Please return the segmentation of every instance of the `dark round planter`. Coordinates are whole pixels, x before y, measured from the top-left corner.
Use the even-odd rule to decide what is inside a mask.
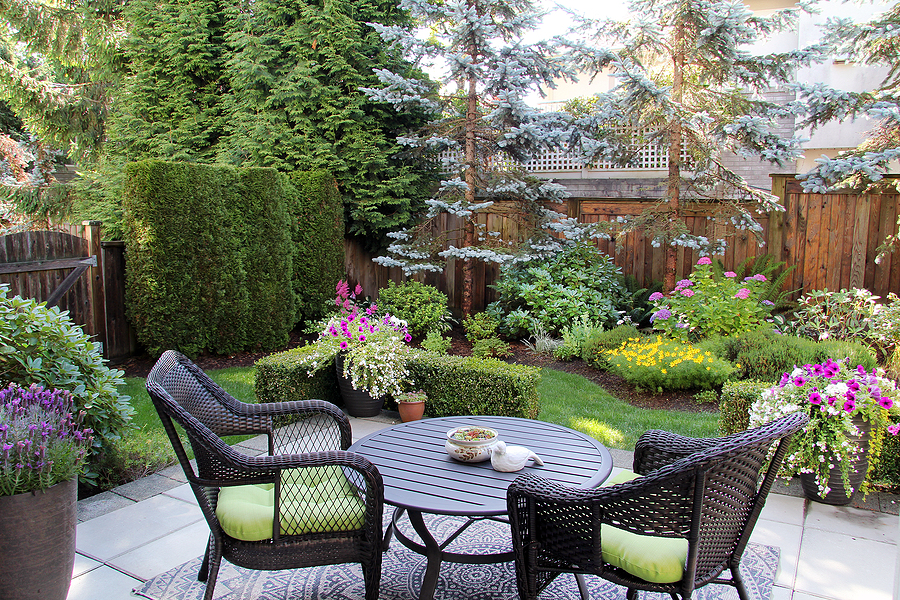
[[[338,385],[342,398],[344,406],[350,416],[357,417],[370,417],[380,415],[384,402],[384,398],[373,398],[366,390],[357,390],[353,388],[350,380],[343,375],[343,356],[339,354],[335,362],[337,374]]]
[[[805,496],[811,500],[829,505],[842,506],[850,503],[864,481],[868,468],[868,450],[871,427],[870,423],[859,418],[854,418],[853,422],[860,429],[860,436],[847,436],[852,440],[860,444],[862,450],[851,462],[848,477],[848,484],[852,491],[849,496],[840,470],[837,466],[830,470],[827,485],[830,489],[826,495],[820,495],[814,474],[801,473],[799,477]],[[831,464],[836,464],[832,456],[828,455],[826,459]]]
[[[72,576],[75,556],[77,491],[77,478],[51,486],[47,490],[0,497],[0,598],[7,600],[66,600]]]

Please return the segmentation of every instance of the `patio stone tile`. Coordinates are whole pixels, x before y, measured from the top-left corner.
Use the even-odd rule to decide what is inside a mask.
[[[805,510],[805,499],[786,495],[776,494],[769,494],[766,499],[766,503],[759,518],[794,525],[802,526],[804,524]]]
[[[73,579],[68,593],[67,600],[134,600],[131,590],[143,582],[107,566],[102,566]]]
[[[352,433],[352,439],[355,442],[369,434],[380,430],[400,422],[399,419],[394,423],[378,420],[349,417]]]
[[[164,492],[164,495],[182,500],[193,505],[197,504],[196,498],[189,484],[186,483]]]
[[[898,522],[895,516],[873,511],[850,507],[840,507],[827,505],[816,502],[810,502],[807,510],[806,525],[807,529],[824,530],[864,539],[892,544],[897,544]]]
[[[807,526],[804,533],[796,582],[794,599],[798,600],[797,591],[823,597],[844,600],[890,600],[893,595],[897,545],[874,541],[840,533],[825,531]]]
[[[77,577],[103,565],[103,563],[90,558],[76,552],[73,570],[73,577]]]
[[[114,493],[110,491],[106,491],[77,502],[77,518],[79,523],[84,522],[131,505],[135,504],[135,501]]]
[[[780,559],[774,584],[793,589],[798,569],[801,544],[803,537],[803,526],[795,525],[764,519],[759,519],[750,537],[751,542],[778,547],[780,551]]]
[[[900,515],[900,495],[884,493],[878,493],[879,503],[879,510],[882,512],[894,515]]]
[[[160,495],[79,524],[76,535],[76,546],[78,551],[90,557],[103,561],[122,554],[203,519],[202,514],[196,503],[192,504],[170,497]]]
[[[631,451],[609,448],[609,451],[612,457],[614,466],[623,469],[631,470],[633,466],[633,459],[634,453]]]
[[[268,439],[266,435],[259,435],[243,441],[235,445],[234,448],[239,451],[252,456],[268,453]]]
[[[166,571],[203,554],[206,548],[209,536],[209,528],[205,521],[200,521],[107,561],[107,564],[132,576],[145,580]]]
[[[112,491],[117,494],[138,502],[152,497],[158,494],[179,486],[181,483],[175,480],[156,474],[152,474],[140,479],[119,486]]]
[[[775,585],[772,590],[771,600],[792,600],[793,590],[787,587]]]
[[[188,481],[180,464],[176,463],[158,472],[157,474],[184,483]],[[191,463],[196,467],[196,461],[192,459]]]

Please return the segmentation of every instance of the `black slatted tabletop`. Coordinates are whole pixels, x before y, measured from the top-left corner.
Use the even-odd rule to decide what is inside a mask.
[[[428,419],[400,424],[371,434],[352,445],[350,450],[363,455],[377,466],[384,480],[386,503],[409,510],[436,514],[478,516],[506,515],[506,491],[510,483],[522,473],[533,472],[565,484],[583,487],[596,487],[608,477],[612,468],[612,459],[607,449],[597,440],[574,430],[555,424],[519,418],[488,416],[462,416]],[[496,429],[499,438],[509,445],[525,446],[540,456],[545,464],[539,468],[531,462],[521,471],[508,473],[494,471],[489,460],[481,463],[462,463],[450,457],[444,448],[447,430],[464,425],[480,425]]]

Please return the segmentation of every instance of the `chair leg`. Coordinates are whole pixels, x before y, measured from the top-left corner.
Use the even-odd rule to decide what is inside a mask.
[[[638,590],[633,588],[627,588],[626,593],[626,600],[637,600],[638,598]]]
[[[731,569],[732,579],[734,586],[737,590],[738,595],[741,600],[749,600],[749,595],[742,578],[739,572],[739,567],[732,567]]]
[[[581,599],[584,600],[589,600],[589,595],[585,579],[584,574],[580,573],[574,573],[579,591]]]
[[[378,600],[380,591],[380,569],[370,565],[368,569],[364,563],[362,567],[365,589],[365,600]]]
[[[216,581],[222,558],[222,548],[216,543],[210,550],[208,574],[205,593],[204,596],[204,600],[212,600],[214,592]]]
[[[198,581],[206,581],[208,576],[210,559],[211,553],[213,552],[214,540],[211,532],[201,566],[198,575]]]

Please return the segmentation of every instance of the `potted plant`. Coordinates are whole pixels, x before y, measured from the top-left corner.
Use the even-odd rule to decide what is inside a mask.
[[[810,499],[830,504],[848,504],[857,490],[867,491],[868,474],[872,472],[879,455],[885,433],[897,436],[900,425],[890,425],[889,414],[897,411],[900,395],[895,382],[886,378],[883,369],[866,371],[861,365],[854,369],[848,367],[845,362],[828,359],[824,364],[806,365],[784,374],[779,384],[763,392],[750,409],[750,427],[755,427],[797,410],[807,411],[810,416],[809,424],[793,440],[782,470],[782,475],[789,476],[799,473],[804,491]]]
[[[91,430],[79,428],[84,412],[74,416],[71,393],[61,390],[47,390],[35,384],[27,388],[11,384],[0,392],[0,538],[3,542],[0,552],[0,597],[9,600],[64,600],[67,595],[74,565],[77,491],[77,477],[91,440]]]
[[[334,361],[338,372],[338,381],[345,407],[350,415],[359,417],[376,415],[380,413],[384,397],[388,395],[399,395],[408,381],[409,375],[406,364],[411,337],[407,330],[406,323],[388,314],[380,315],[375,303],[363,310],[357,304],[355,299],[363,293],[359,284],[351,295],[347,282],[341,281],[336,286],[337,296],[335,301],[341,312],[328,320],[314,344],[316,350],[310,355],[308,372],[310,376],[329,362]]]
[[[424,416],[425,404],[427,397],[426,393],[422,389],[415,391],[406,391],[394,397],[398,405],[398,409],[402,421],[407,422],[421,419]]]

